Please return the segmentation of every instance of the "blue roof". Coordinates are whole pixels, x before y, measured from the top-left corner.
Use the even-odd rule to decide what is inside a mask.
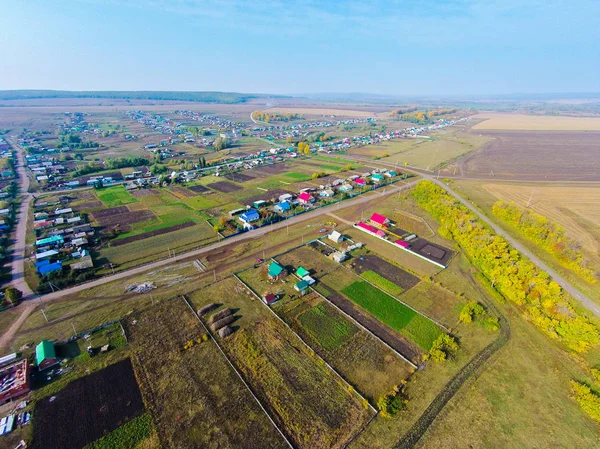
[[[240,215],[240,219],[247,222],[255,221],[260,219],[260,215],[259,215],[258,211],[254,210],[255,209],[251,209]]]
[[[63,267],[61,262],[55,262],[55,263],[44,265],[40,267],[38,267],[38,272],[42,275],[44,275],[50,272],[59,270]]]
[[[290,210],[291,208],[291,206],[289,202],[288,201],[284,201],[277,204],[277,207],[284,211]]]

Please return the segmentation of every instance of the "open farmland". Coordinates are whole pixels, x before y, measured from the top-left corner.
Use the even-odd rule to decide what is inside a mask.
[[[363,281],[357,281],[342,290],[343,294],[386,324],[399,332],[416,343],[425,351],[429,350],[433,342],[442,332],[436,324],[411,309],[407,307],[397,300],[367,283]]]
[[[227,353],[261,401],[269,410],[272,417],[297,447],[306,448],[341,447],[360,429],[371,413],[360,401],[359,397],[345,388],[344,384],[305,347],[297,337],[269,312],[268,308],[253,296],[243,285],[232,277],[191,294],[190,300],[198,308],[210,303],[233,310],[236,318],[233,324],[234,334],[219,340]],[[244,272],[249,276],[258,272]]]
[[[304,297],[289,301],[279,301],[273,305],[273,309],[322,357],[362,394],[375,404],[378,398],[388,393],[412,372],[411,366],[378,339],[356,324],[317,294],[312,293]]]
[[[597,181],[600,168],[600,132],[596,131],[583,132],[569,131],[478,131],[494,139],[476,153],[461,161],[459,168],[467,178],[495,178],[511,180],[554,181]]]
[[[126,323],[132,347],[132,356],[144,398],[156,423],[162,447],[178,448],[201,447],[227,447],[254,448],[257,440],[265,448],[282,448],[287,446],[267,417],[210,339],[202,338],[206,331],[182,299],[162,303],[129,318]]]
[[[600,131],[600,118],[596,117],[544,116],[529,115],[519,114],[485,113],[479,113],[472,118],[484,120],[477,124],[471,129],[478,130],[505,130],[509,131],[514,130],[547,131]]]
[[[112,431],[124,423],[141,415],[144,410],[144,404],[132,368],[130,360],[126,359],[104,369],[72,382],[59,392],[38,402],[35,411],[36,416],[34,430],[34,448],[61,449],[80,449]]]

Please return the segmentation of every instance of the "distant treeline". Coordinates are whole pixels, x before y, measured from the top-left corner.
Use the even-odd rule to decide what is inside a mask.
[[[137,100],[164,100],[197,102],[220,103],[232,104],[237,103],[241,103],[251,99],[267,97],[267,95],[255,94],[246,94],[230,92],[195,92],[173,91],[69,91],[47,90],[0,90],[0,100],[40,99],[49,98],[99,98],[114,99]],[[284,98],[282,96],[278,96],[268,95],[270,97]]]
[[[148,159],[136,157],[124,158],[108,159],[102,164],[91,162],[81,166],[73,173],[73,177],[77,177],[99,172],[105,170],[118,169],[130,167],[135,167],[148,165],[150,162]]]
[[[444,108],[429,110],[421,110],[416,107],[408,107],[406,108],[399,108],[392,111],[390,115],[395,118],[404,121],[421,124],[432,123],[436,118],[440,117],[458,112],[458,108]]]
[[[254,119],[257,120],[269,123],[272,122],[279,122],[283,121],[284,122],[304,118],[300,114],[296,113],[281,113],[273,112],[269,113],[265,112],[254,112],[253,115]]]

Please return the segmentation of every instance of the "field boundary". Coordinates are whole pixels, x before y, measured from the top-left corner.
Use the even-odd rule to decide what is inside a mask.
[[[227,356],[212,334],[207,328],[191,305],[187,299],[186,295],[181,295],[181,296],[186,304],[190,309],[193,314],[200,323],[217,347],[227,362],[231,367],[240,379],[244,385],[261,408],[270,421],[283,438],[290,448],[295,449],[295,448],[274,421],[267,411],[258,398],[254,393],[247,382],[244,379],[241,374]]]
[[[430,238],[436,236],[436,234],[432,227],[430,226],[424,218],[414,214],[404,211],[400,209],[394,209],[394,212],[399,213],[418,220],[424,223],[429,230],[433,234],[427,238]]]
[[[251,287],[250,287],[238,277],[235,278],[241,282],[243,286],[254,294],[259,300],[261,304],[265,307],[275,316],[277,320],[281,322],[313,355],[326,365],[331,372],[335,374],[336,377],[340,379],[347,388],[351,388],[353,393],[357,395],[360,399],[366,403],[376,416],[379,412],[370,403],[370,402],[357,391],[354,386],[350,385],[339,373],[320,356],[276,313],[266,304],[262,300]]]

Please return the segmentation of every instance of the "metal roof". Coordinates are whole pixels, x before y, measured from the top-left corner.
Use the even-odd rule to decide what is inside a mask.
[[[36,364],[39,366],[45,359],[50,358],[56,358],[55,350],[53,342],[48,340],[43,340],[36,346]]]

